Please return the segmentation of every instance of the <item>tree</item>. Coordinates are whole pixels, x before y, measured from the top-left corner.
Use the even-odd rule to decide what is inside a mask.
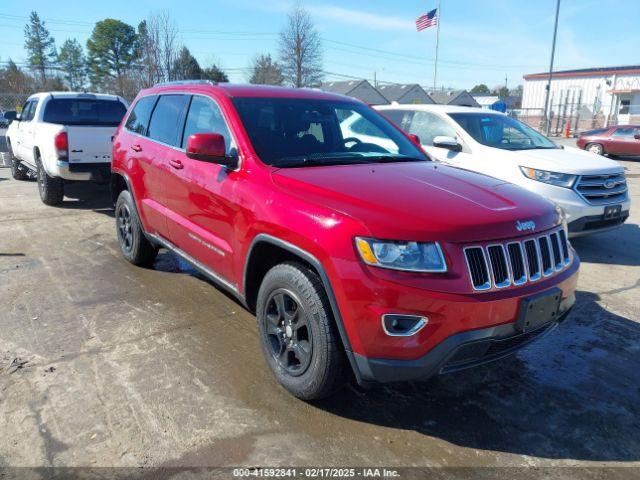
[[[67,39],[61,47],[58,56],[58,61],[63,70],[66,81],[69,86],[72,90],[79,90],[84,87],[86,78],[86,61],[81,44],[75,39]]]
[[[282,69],[278,63],[273,61],[270,54],[265,55],[261,55],[253,61],[252,72],[249,82],[253,84],[274,85],[282,85],[284,82],[284,78]]]
[[[177,80],[198,79],[202,78],[203,72],[198,62],[191,54],[187,47],[183,46],[174,62],[173,69],[173,77]]]
[[[496,95],[502,99],[507,98],[509,95],[509,90],[506,86],[502,85],[504,86],[498,86],[494,89],[493,94]]]
[[[9,59],[6,66],[0,70],[0,91],[10,93],[32,93],[34,88],[33,84],[33,80],[30,76],[25,74],[11,59]]]
[[[206,80],[210,80],[214,82],[228,82],[229,80],[227,76],[224,71],[222,71],[219,67],[214,64],[210,67],[203,70],[202,73],[201,78]]]
[[[137,36],[134,28],[120,20],[106,19],[96,23],[91,36],[87,41],[88,61],[92,84],[99,88],[107,88],[110,80],[115,81],[116,92],[123,95],[125,87],[125,77],[133,65]]]
[[[322,78],[322,63],[321,40],[309,14],[302,6],[297,4],[288,16],[287,23],[280,35],[280,60],[285,80],[296,87],[308,87],[318,85]]]
[[[470,91],[470,93],[474,94],[489,94],[490,90],[486,84],[478,84],[473,87]]]
[[[55,43],[48,30],[46,29],[44,21],[41,20],[36,12],[32,10],[29,21],[25,27],[24,31],[25,39],[24,47],[28,54],[28,64],[33,70],[37,71],[43,84],[46,79],[46,71],[56,60],[56,52]]]

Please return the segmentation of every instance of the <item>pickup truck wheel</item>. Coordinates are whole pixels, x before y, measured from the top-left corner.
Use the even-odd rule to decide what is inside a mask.
[[[8,141],[7,144],[8,154],[10,159],[11,169],[12,178],[16,180],[24,180],[28,179],[28,169],[24,166],[21,163],[13,154],[11,145]]]
[[[117,236],[121,251],[126,260],[135,265],[147,265],[152,264],[158,253],[158,248],[149,241],[144,234],[133,200],[129,191],[125,190],[120,193],[117,200],[115,210]]]
[[[43,168],[41,160],[36,158],[37,168],[37,178],[38,188],[41,200],[47,205],[54,206],[62,203],[64,195],[64,180],[60,178],[50,177]]]
[[[327,296],[320,279],[314,272],[297,263],[284,263],[274,267],[266,274],[259,290],[257,301],[257,320],[262,350],[271,369],[279,383],[296,397],[306,400],[312,400],[327,397],[344,384],[346,379],[346,359],[332,315]]]
[[[586,144],[585,150],[598,155],[602,155],[604,154],[604,150],[603,145],[596,143],[592,143],[587,145]]]

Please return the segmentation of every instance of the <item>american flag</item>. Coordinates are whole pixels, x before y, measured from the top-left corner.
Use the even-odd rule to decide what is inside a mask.
[[[416,25],[417,31],[421,31],[432,26],[437,25],[438,17],[438,9],[434,9],[426,14],[419,17],[416,21]]]

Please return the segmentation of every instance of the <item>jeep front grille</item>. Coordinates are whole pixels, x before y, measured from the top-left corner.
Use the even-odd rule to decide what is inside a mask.
[[[625,201],[627,198],[627,185],[624,173],[616,173],[614,174],[588,175],[581,176],[576,183],[575,190],[584,198],[587,203],[594,205],[603,205]]]
[[[481,291],[506,288],[512,286],[520,286],[563,271],[570,264],[570,247],[564,229],[557,229],[549,234],[537,237],[526,238],[522,240],[502,243],[492,243],[485,246],[472,246],[464,248],[464,254],[471,282],[474,290]]]

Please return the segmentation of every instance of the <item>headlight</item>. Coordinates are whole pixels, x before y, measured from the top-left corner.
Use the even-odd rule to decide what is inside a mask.
[[[435,242],[411,242],[379,240],[357,237],[356,242],[357,249],[362,259],[366,264],[391,269],[418,272],[446,272],[447,268],[445,259],[439,244]]]
[[[530,179],[553,185],[568,188],[572,187],[577,177],[576,175],[567,174],[542,170],[521,166],[520,168],[523,174]]]

